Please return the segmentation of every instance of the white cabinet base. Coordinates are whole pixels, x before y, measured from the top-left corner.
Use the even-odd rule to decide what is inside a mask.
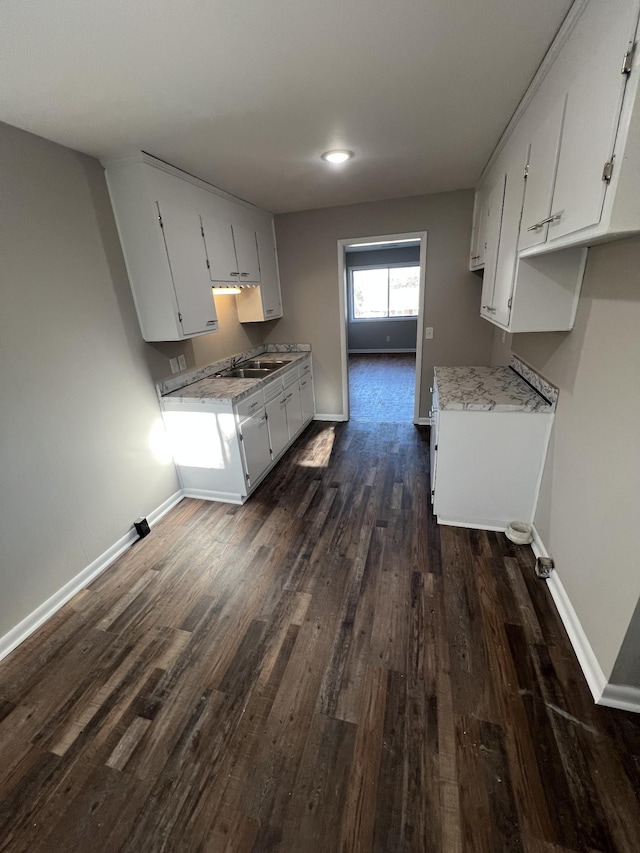
[[[532,523],[553,419],[552,413],[440,410],[438,417],[436,448],[436,472],[434,486],[434,511],[439,523],[486,529],[503,530],[514,520]]]

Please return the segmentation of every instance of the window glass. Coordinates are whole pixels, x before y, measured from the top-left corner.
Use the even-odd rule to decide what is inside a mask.
[[[355,319],[362,319],[383,318],[388,316],[388,269],[353,270],[353,310]]]
[[[418,312],[419,282],[419,267],[400,267],[389,269],[389,316],[417,316]]]
[[[409,317],[418,315],[419,288],[419,266],[381,268],[356,269],[351,272],[351,283],[352,311],[354,320],[381,319],[392,317]]]

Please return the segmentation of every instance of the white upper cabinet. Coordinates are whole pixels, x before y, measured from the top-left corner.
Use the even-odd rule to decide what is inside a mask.
[[[487,207],[486,196],[481,188],[475,193],[473,220],[472,237],[469,268],[473,271],[484,267],[485,261],[485,250],[487,215]]]
[[[216,219],[205,212],[201,217],[202,235],[206,250],[210,281],[224,283],[237,282],[239,273],[235,250],[232,227],[231,223]]]
[[[230,198],[203,182],[145,154],[106,164],[106,177],[143,337],[148,341],[178,340],[218,330],[218,325],[211,283],[249,285],[240,295],[251,292],[261,307],[250,320],[257,321],[283,316],[273,236],[264,260],[265,280],[263,285],[260,259],[258,253],[260,234],[273,234],[273,218],[271,214]],[[268,295],[264,308],[262,290]]]
[[[255,229],[251,229],[235,224],[232,228],[238,268],[240,284],[260,284],[261,281]]]
[[[499,233],[495,235],[496,218],[487,217],[485,265],[481,315],[509,332],[558,331],[572,329],[589,245],[640,233],[640,86],[640,61],[635,46],[640,0],[590,0],[575,4],[484,173],[474,212],[474,242],[471,255],[478,254],[479,214],[487,188],[491,188],[489,215],[495,207],[501,181],[504,185]],[[517,175],[524,151],[527,176]]]
[[[555,179],[566,98],[562,97],[535,131],[531,139],[528,161],[526,169],[526,186],[518,249],[525,249],[544,243],[547,238]]]
[[[258,279],[261,285],[256,288],[245,288],[236,298],[239,322],[261,322],[282,317],[282,308],[276,249],[275,242],[272,229],[257,231],[254,236],[257,253],[257,260],[259,272]]]
[[[115,163],[107,168],[107,181],[143,338],[148,341],[178,340],[217,330],[218,325],[199,224],[200,201],[196,187],[143,161],[138,160]]]
[[[494,312],[493,297],[498,255],[506,179],[506,175],[500,175],[493,186],[487,192],[486,199],[486,243],[482,293],[482,305],[481,312],[487,319],[491,319]]]
[[[571,35],[571,46],[575,55],[580,57],[568,86],[568,95],[551,214],[554,218],[549,225],[548,240],[556,240],[600,223],[604,200],[609,185],[603,179],[604,165],[613,157],[620,113],[628,75],[622,71],[623,57],[634,40],[638,13],[636,0],[608,0],[604,3],[591,0]]]

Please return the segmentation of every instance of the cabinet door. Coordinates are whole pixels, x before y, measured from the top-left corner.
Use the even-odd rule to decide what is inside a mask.
[[[531,140],[528,162],[521,231],[518,246],[520,250],[532,247],[545,242],[547,238],[548,226],[555,180],[566,99],[566,94],[557,103],[544,122],[541,123]]]
[[[275,243],[272,234],[258,231],[256,235],[259,264],[259,277],[264,319],[273,319],[282,316],[281,296]]]
[[[287,420],[286,401],[283,393],[269,402],[266,407],[268,419],[268,426],[271,444],[272,455],[275,460],[288,444],[289,438]]]
[[[264,409],[257,414],[241,423],[240,428],[245,474],[248,487],[253,486],[271,463],[271,452],[266,413]]]
[[[163,235],[179,312],[179,318],[184,336],[218,329],[218,325],[216,311],[206,267],[206,257],[200,231],[200,223],[197,209],[177,199],[169,199],[165,196],[156,199],[157,216]]]
[[[493,297],[498,256],[504,197],[506,181],[506,175],[501,175],[499,179],[488,194],[487,201],[487,220],[486,243],[485,263],[481,301],[481,315],[491,320],[494,312],[493,305]]]
[[[486,207],[484,201],[484,195],[482,190],[477,190],[475,194],[474,203],[472,238],[470,256],[470,270],[476,270],[484,264],[485,216],[486,214]]]
[[[245,283],[260,284],[260,274],[255,231],[246,228],[235,224],[232,227],[240,284]]]
[[[303,424],[300,388],[298,382],[296,382],[285,390],[286,409],[289,438],[292,439],[298,432]]]
[[[583,61],[579,63],[569,87],[551,214],[557,217],[549,226],[548,239],[552,240],[596,224],[600,221],[607,184],[602,178],[604,164],[612,157],[624,89],[628,77],[621,70],[623,56],[633,38],[637,21],[637,3],[633,0],[617,0],[605,3],[591,2],[580,18],[570,38],[580,48]]]
[[[309,372],[300,378],[300,388],[302,415],[303,421],[305,424],[315,416],[315,405],[313,383],[312,374]]]
[[[205,214],[201,218],[201,232],[206,248],[210,281],[238,283],[239,278],[239,271],[235,251],[232,227],[230,223],[212,217]]]
[[[505,182],[497,262],[491,307],[491,320],[507,328],[510,319],[519,233],[525,188],[525,173],[528,151],[528,145],[512,153]]]

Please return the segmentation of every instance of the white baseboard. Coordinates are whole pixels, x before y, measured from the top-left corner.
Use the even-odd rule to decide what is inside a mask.
[[[332,414],[316,413],[314,416],[314,420],[318,421],[329,422],[345,422],[349,419],[342,414]]]
[[[596,703],[605,706],[640,713],[640,689],[631,686],[614,684],[607,680],[556,569],[555,568],[546,582],[586,680]],[[549,557],[547,550],[534,525],[532,548],[535,556]]]
[[[240,494],[189,488],[183,488],[183,497],[199,500],[206,500],[227,503],[237,505],[241,505],[248,499]]]
[[[135,530],[131,530],[98,557],[7,633],[0,638],[0,661],[32,634],[74,596],[105,570],[137,540],[138,536]],[[183,498],[183,491],[179,490],[146,516],[150,526],[156,523]]]

